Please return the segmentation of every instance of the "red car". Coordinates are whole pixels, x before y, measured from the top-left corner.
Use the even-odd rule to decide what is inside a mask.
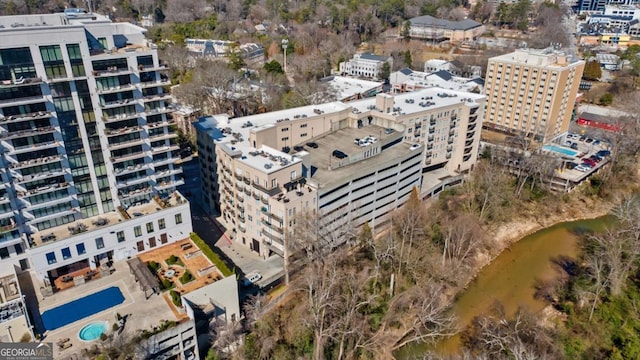
[[[583,164],[586,164],[591,167],[595,167],[596,166],[596,162],[591,159],[584,159],[582,160]]]

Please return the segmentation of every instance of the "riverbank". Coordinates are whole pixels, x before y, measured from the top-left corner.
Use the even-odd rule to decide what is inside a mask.
[[[561,203],[542,206],[538,205],[527,210],[528,216],[521,216],[508,223],[504,223],[488,229],[486,235],[488,239],[493,239],[489,251],[480,253],[476,256],[474,268],[470,277],[459,292],[464,291],[483,269],[502,253],[519,240],[542,229],[564,222],[592,219],[606,215],[611,211],[613,203],[607,200],[584,198],[575,199],[578,194],[573,194],[569,201]]]

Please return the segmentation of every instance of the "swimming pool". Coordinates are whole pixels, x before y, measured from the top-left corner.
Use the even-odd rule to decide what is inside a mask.
[[[580,152],[575,150],[567,148],[554,145],[544,145],[542,150],[545,150],[559,153],[565,155],[574,157]]]
[[[118,287],[111,287],[92,294],[72,301],[52,309],[48,310],[41,314],[42,321],[46,330],[53,330],[64,326],[100,312],[122,303],[125,299],[122,293]]]
[[[92,341],[98,339],[101,335],[107,331],[107,327],[106,322],[94,322],[96,323],[91,323],[85,326],[79,331],[78,336],[81,340],[86,341]]]

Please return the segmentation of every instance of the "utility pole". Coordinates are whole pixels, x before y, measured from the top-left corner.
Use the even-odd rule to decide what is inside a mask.
[[[287,56],[286,58],[287,53],[287,49],[289,41],[289,40],[285,38],[286,39],[282,39],[281,43],[284,51],[284,72],[286,75],[287,71]]]

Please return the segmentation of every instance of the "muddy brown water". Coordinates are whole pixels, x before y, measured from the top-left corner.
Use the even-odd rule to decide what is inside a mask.
[[[535,313],[540,311],[547,305],[544,301],[534,298],[536,280],[550,280],[557,275],[552,260],[560,256],[567,256],[575,259],[579,254],[580,248],[578,238],[573,231],[582,229],[600,231],[612,222],[612,217],[605,216],[600,218],[560,223],[528,235],[513,244],[489,264],[482,269],[476,278],[456,300],[453,307],[461,328],[468,326],[475,317],[489,312],[496,301],[500,302],[508,315],[513,315],[519,306],[523,306]],[[434,346],[420,343],[410,344],[399,350],[395,357],[400,360],[406,360],[419,356],[432,349],[442,355],[452,355],[460,352],[462,344],[459,336],[453,336]]]

